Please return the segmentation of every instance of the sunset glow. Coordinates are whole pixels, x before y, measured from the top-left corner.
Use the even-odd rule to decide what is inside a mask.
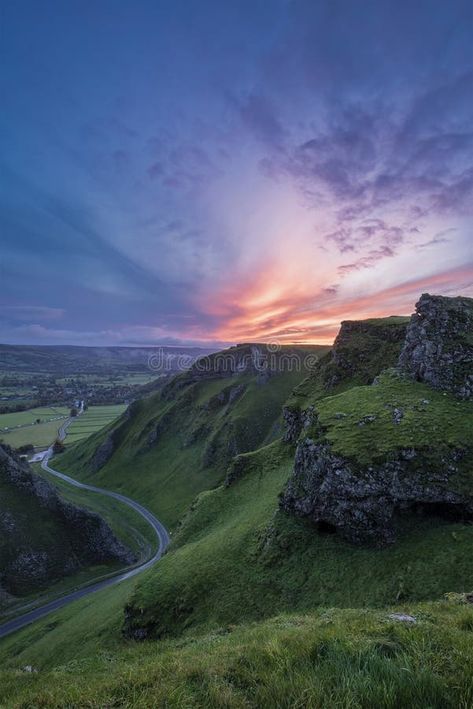
[[[105,0],[94,9],[93,23],[80,3],[56,4],[53,23],[45,23],[40,3],[31,3],[29,26],[24,27],[22,11],[11,3],[5,12],[3,112],[2,125],[4,189],[0,208],[2,253],[0,340],[23,343],[120,344],[229,344],[243,341],[332,342],[341,320],[411,313],[421,292],[473,295],[472,213],[473,163],[472,57],[466,18],[471,9],[467,3],[436,3],[435,11],[423,4],[371,3],[366,19],[354,5],[280,0],[269,3],[123,3],[119,8]]]

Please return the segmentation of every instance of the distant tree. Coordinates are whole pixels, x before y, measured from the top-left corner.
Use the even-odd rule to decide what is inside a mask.
[[[57,438],[53,446],[53,454],[57,454],[61,453],[65,451],[65,445],[58,439]]]
[[[31,444],[25,444],[20,446],[16,448],[17,453],[22,454],[26,454],[34,452],[34,448],[33,444],[29,443]]]
[[[39,418],[37,418],[35,422],[37,424],[41,423],[41,419]]]
[[[72,407],[70,411],[70,416],[73,417],[77,417],[78,413],[78,409],[76,407]]]

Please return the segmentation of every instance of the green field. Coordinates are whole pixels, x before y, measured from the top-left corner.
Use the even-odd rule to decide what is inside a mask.
[[[52,407],[41,407],[13,413],[8,413],[0,415],[0,432],[4,433],[6,428],[10,429],[26,425],[35,425],[36,420],[40,419],[42,423],[57,419],[61,417],[66,417],[69,413],[69,409],[65,407]]]
[[[0,415],[0,440],[14,448],[29,444],[39,448],[47,447],[54,441],[59,427],[69,414],[69,409],[64,407],[41,407],[25,411]],[[66,441],[68,445],[76,442],[96,432],[114,420],[126,409],[126,405],[113,405],[111,406],[92,406],[88,409],[70,425]],[[41,419],[41,423],[35,423],[36,419]]]
[[[109,406],[91,406],[69,426],[65,443],[70,445],[91,435],[110,423],[124,412],[127,407],[124,405],[113,405]]]
[[[69,415],[69,409],[64,407],[40,407],[25,411],[5,414],[0,415],[0,439],[14,448],[30,444],[39,448],[49,446],[54,440],[61,422]],[[41,423],[35,423],[39,418]]]

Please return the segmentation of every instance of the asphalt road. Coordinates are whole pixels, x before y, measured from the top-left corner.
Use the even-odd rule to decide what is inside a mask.
[[[4,637],[58,609],[62,608],[70,603],[107,587],[112,586],[141,573],[155,564],[162,556],[170,541],[168,532],[164,526],[149,510],[125,495],[80,482],[50,467],[49,460],[52,454],[52,445],[44,457],[41,465],[44,470],[73,486],[93,493],[107,496],[126,504],[140,514],[152,527],[156,535],[158,543],[157,550],[153,556],[145,562],[137,566],[131,567],[108,578],[71,592],[50,602],[0,625],[0,638]],[[59,430],[59,436],[61,440],[65,438],[70,419]]]

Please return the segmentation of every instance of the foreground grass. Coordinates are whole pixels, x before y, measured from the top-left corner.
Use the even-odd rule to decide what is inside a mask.
[[[473,704],[473,608],[445,602],[408,608],[417,618],[415,625],[392,620],[387,611],[321,610],[309,615],[282,615],[259,624],[223,627],[208,635],[175,641],[147,642],[104,652],[35,673],[24,673],[19,665],[0,671],[0,707],[195,707],[307,707],[318,709],[399,708],[466,709]]]

